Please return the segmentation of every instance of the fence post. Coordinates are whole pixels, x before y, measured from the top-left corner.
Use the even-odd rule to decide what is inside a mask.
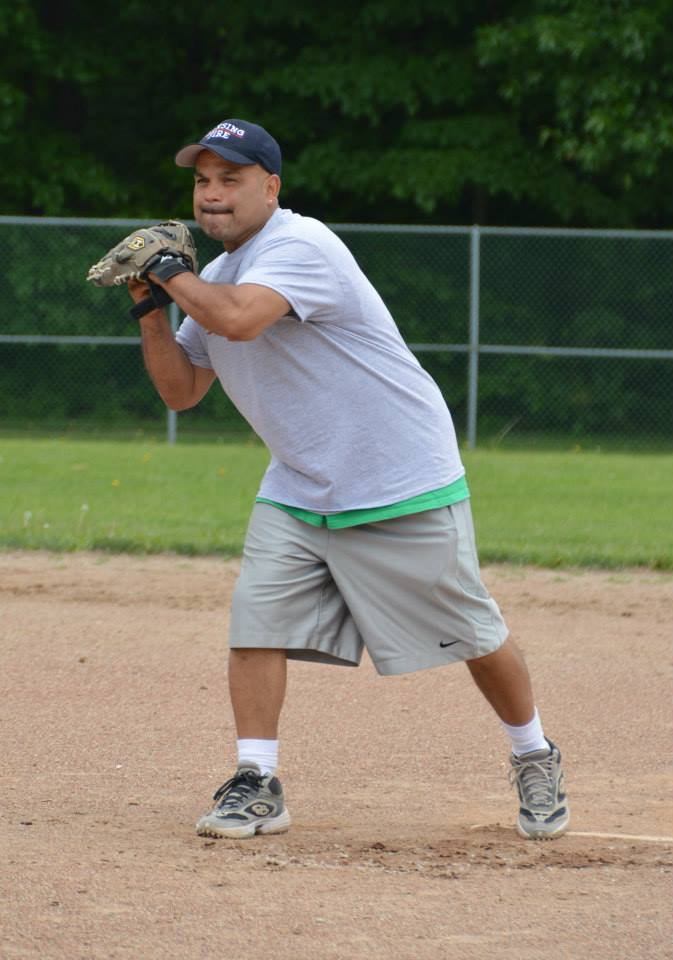
[[[477,431],[478,375],[479,335],[480,307],[479,299],[480,293],[480,228],[476,224],[470,228],[470,299],[469,322],[468,373],[467,422],[467,445],[469,449],[474,449],[476,445]]]
[[[177,438],[177,412],[167,407],[167,443],[174,444]],[[169,317],[171,328],[174,335],[177,330],[179,318],[179,310],[178,306],[175,302],[171,302],[169,309]]]

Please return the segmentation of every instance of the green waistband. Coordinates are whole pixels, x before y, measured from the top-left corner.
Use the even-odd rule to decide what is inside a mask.
[[[261,497],[256,497],[256,502],[266,503],[285,511],[296,518],[315,526],[325,526],[334,529],[375,522],[446,506],[468,498],[470,495],[465,475],[448,485],[396,503],[373,508],[360,509],[325,515],[283,504]]]

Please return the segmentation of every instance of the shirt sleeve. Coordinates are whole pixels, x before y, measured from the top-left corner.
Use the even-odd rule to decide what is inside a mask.
[[[258,284],[273,289],[286,299],[294,312],[301,321],[318,321],[333,313],[334,307],[343,299],[343,291],[336,272],[330,265],[326,256],[316,244],[303,239],[283,237],[272,238],[260,252],[251,266],[245,270],[237,280],[237,284]]]
[[[189,316],[186,316],[176,333],[176,341],[185,352],[188,358],[193,365],[206,369],[213,369],[205,342],[206,331]]]

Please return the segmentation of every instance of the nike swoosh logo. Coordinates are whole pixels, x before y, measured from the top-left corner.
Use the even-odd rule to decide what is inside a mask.
[[[461,642],[460,640],[455,640],[457,641],[445,642],[440,642],[439,645],[441,648],[445,648],[455,644]]]

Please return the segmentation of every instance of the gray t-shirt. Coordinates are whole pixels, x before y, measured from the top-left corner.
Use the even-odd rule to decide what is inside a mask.
[[[323,514],[387,505],[448,485],[463,475],[453,422],[438,387],[405,345],[389,311],[342,241],[324,223],[279,208],[257,234],[231,254],[223,253],[205,267],[200,276],[209,283],[258,284],[279,292],[293,310],[250,341],[233,341],[209,333],[190,317],[185,317],[176,338],[194,365],[214,370],[228,396],[271,451],[271,459],[258,496]]]

